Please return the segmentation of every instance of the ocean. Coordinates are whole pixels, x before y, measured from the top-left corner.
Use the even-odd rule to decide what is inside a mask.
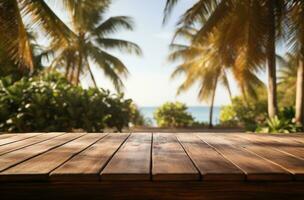
[[[208,122],[209,120],[209,107],[205,106],[193,106],[188,108],[188,112],[194,117],[196,121],[203,122]],[[154,127],[156,124],[156,122],[153,117],[153,114],[157,108],[158,107],[140,107],[140,110],[144,117],[150,121]],[[219,122],[221,107],[214,107],[213,114],[213,124],[219,124]]]

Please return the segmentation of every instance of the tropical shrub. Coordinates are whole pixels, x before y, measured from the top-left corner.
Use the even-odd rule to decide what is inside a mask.
[[[142,113],[141,113],[139,109],[135,104],[131,104],[130,109],[130,114],[131,116],[130,123],[131,121],[130,126],[151,126],[152,122],[149,121],[149,119],[145,118]]]
[[[161,127],[179,128],[182,127],[188,127],[192,126],[194,122],[194,118],[187,111],[187,107],[185,104],[178,102],[172,103],[174,102],[167,102],[161,106],[155,111],[154,116],[158,126]]]
[[[291,121],[287,119],[281,118],[281,119],[277,116],[273,117],[275,118],[270,118],[266,120],[266,123],[260,126],[259,125],[255,132],[262,133],[294,133],[300,131],[300,127]]]
[[[293,121],[295,114],[295,109],[291,106],[285,107],[281,110],[279,112],[278,116],[270,119],[267,116],[267,101],[263,100],[249,100],[245,101],[242,97],[237,97],[232,100],[232,105],[225,106],[221,109],[220,120],[222,125],[232,125],[244,127],[246,130],[250,131],[266,133],[290,133],[299,131],[301,129]]]
[[[257,128],[258,124],[264,122],[267,118],[267,101],[265,100],[248,100],[247,98],[246,102],[243,98],[239,97],[235,97],[232,101],[231,105],[225,106],[221,109],[220,118],[220,123],[223,125],[232,125],[244,127],[246,130],[253,131]]]
[[[226,125],[233,126],[238,126],[239,123],[237,117],[237,112],[235,111],[233,106],[232,105],[228,105],[226,106],[225,106],[221,108],[220,117],[220,124],[226,126]]]
[[[89,132],[101,132],[105,128],[112,128],[120,131],[130,123],[133,116],[132,100],[123,98],[123,95],[113,95],[108,91],[101,89],[94,88],[86,89],[69,84],[66,79],[58,74],[51,74],[43,76],[39,76],[31,78],[23,78],[11,85],[7,85],[1,79],[0,84],[0,132],[35,132],[40,131],[44,132],[59,131],[70,131],[74,129],[82,129]]]
[[[261,133],[293,133],[297,132],[301,130],[301,127],[295,124],[293,120],[295,116],[295,111],[294,107],[284,107],[283,110],[280,111],[278,116],[276,116],[273,118],[269,118],[263,123],[257,126],[256,132]]]

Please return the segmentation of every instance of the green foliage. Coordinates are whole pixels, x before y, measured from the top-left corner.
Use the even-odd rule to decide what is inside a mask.
[[[154,114],[154,117],[159,127],[182,128],[180,127],[189,127],[193,125],[194,121],[193,117],[187,111],[187,107],[185,104],[178,102],[172,103],[174,102],[167,102],[157,109]]]
[[[301,129],[297,125],[290,120],[288,119],[281,118],[281,119],[277,116],[273,117],[275,118],[271,118],[267,119],[265,124],[257,128],[256,132],[261,133],[294,133],[299,131]]]
[[[145,118],[142,114],[139,109],[135,104],[131,104],[130,109],[130,114],[131,118],[130,121],[132,126],[150,126],[152,122],[148,121],[149,120]]]
[[[240,97],[235,97],[232,101],[232,105],[224,106],[221,110],[220,117],[220,121],[222,125],[229,125],[233,124],[233,125],[245,127],[246,130],[254,131],[257,127],[257,123],[258,124],[266,120],[267,116],[267,102],[265,99],[257,100],[250,99],[250,100],[246,99],[246,100]]]
[[[123,127],[127,127],[133,117],[134,108],[131,108],[132,100],[125,100],[122,95],[111,95],[109,92],[102,89],[91,88],[86,90],[69,84],[66,79],[57,74],[52,74],[30,78],[24,78],[11,85],[6,85],[2,80],[0,83],[0,131],[7,132],[33,132],[40,131],[44,132],[59,131],[70,131],[73,129],[82,129],[89,132],[100,132],[105,128],[114,128],[121,131]]]
[[[267,116],[267,103],[266,99],[255,100],[251,99],[246,99],[246,102],[243,98],[237,97],[233,99],[233,100],[231,105],[226,106],[222,108],[220,116],[221,125],[232,125],[245,127],[244,128],[249,131],[253,131],[263,133],[290,133],[299,131],[301,129],[292,121],[295,115],[294,107],[290,106],[289,107],[285,107],[280,111],[278,116],[270,119]]]
[[[292,120],[295,116],[295,108],[292,106],[288,106],[290,107],[284,107],[283,110],[282,109],[279,113],[279,117],[280,119],[289,120],[291,122]]]
[[[240,96],[233,99],[231,104],[223,107],[221,110],[220,117],[221,125],[230,125],[243,127],[249,131],[259,131],[262,129],[266,131],[265,127],[270,127],[277,124],[277,121],[274,119],[268,119],[267,110],[267,91],[263,88],[257,88],[257,94],[259,94],[258,99],[250,97],[246,98]],[[294,103],[292,98],[290,98],[291,92],[284,94],[283,88],[286,86],[283,83],[279,85],[278,96],[278,101],[281,102],[280,107],[282,107],[278,115],[278,119],[280,120],[280,127],[287,123],[293,125],[292,120],[295,116]],[[270,130],[266,132],[271,132]],[[277,128],[274,130],[278,130]]]
[[[293,120],[295,116],[295,111],[294,107],[284,107],[283,110],[280,111],[278,116],[276,116],[273,118],[269,118],[263,123],[257,127],[256,132],[261,133],[293,133],[297,132],[301,130],[301,127],[297,125],[293,122]]]
[[[2,78],[5,82],[10,83],[21,79],[22,77],[22,76],[30,74],[28,69],[20,69],[17,64],[16,64],[12,61],[8,59],[8,55],[2,50],[0,45],[0,72],[1,80]]]
[[[233,105],[228,105],[226,106],[225,106],[221,108],[220,117],[221,124],[230,124],[237,125],[237,116],[236,116],[237,114],[235,110],[234,109]]]

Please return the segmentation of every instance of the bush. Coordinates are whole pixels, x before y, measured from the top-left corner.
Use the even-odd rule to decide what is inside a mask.
[[[89,132],[101,132],[105,128],[113,128],[121,131],[123,127],[127,127],[133,117],[134,111],[132,111],[132,100],[124,99],[122,95],[111,95],[107,90],[92,88],[86,90],[79,87],[70,85],[66,80],[58,74],[51,74],[44,77],[24,78],[11,85],[7,85],[0,81],[0,131],[5,132],[35,132],[70,131],[74,129],[82,129]]]
[[[243,98],[239,97],[235,97],[232,101],[232,105],[224,106],[221,110],[220,117],[220,121],[222,125],[232,125],[244,127],[246,130],[253,131],[256,129],[259,123],[263,123],[267,118],[267,101],[265,100],[250,100],[245,101]]]
[[[189,127],[193,125],[194,121],[193,117],[187,111],[187,107],[185,104],[178,102],[175,103],[169,102],[163,105],[156,110],[154,114],[154,117],[159,127],[182,128],[180,127]]]
[[[232,124],[236,126],[240,126],[245,128],[246,130],[250,131],[268,133],[290,133],[299,131],[300,129],[293,121],[295,114],[294,106],[285,107],[279,111],[279,115],[271,119],[268,118],[267,109],[267,99],[259,100],[247,99],[247,101],[240,97],[233,98],[233,100],[231,105],[226,106],[222,108],[220,116],[221,125]]]
[[[146,118],[143,116],[139,109],[135,104],[131,104],[130,109],[131,118],[130,121],[131,122],[130,125],[133,126],[151,126],[151,122]]]
[[[278,85],[278,96],[279,108],[283,108],[279,112],[278,117],[272,119],[268,119],[267,108],[267,91],[265,87],[260,87],[256,88],[257,98],[247,97],[246,99],[241,96],[235,97],[232,101],[231,105],[225,106],[221,109],[220,119],[221,125],[230,125],[243,127],[247,130],[252,131],[256,131],[260,132],[262,130],[265,132],[275,132],[287,130],[284,132],[293,132],[298,129],[292,121],[295,115],[294,104],[294,100],[295,92],[294,90],[286,90],[289,86],[282,83]]]
[[[276,116],[273,118],[267,119],[265,124],[258,126],[258,129],[257,127],[256,132],[261,133],[293,133],[297,132],[301,130],[301,127],[299,127],[294,123],[288,119],[281,118],[281,119],[277,116]]]
[[[261,133],[294,133],[300,131],[301,131],[301,127],[295,124],[293,120],[295,116],[295,111],[294,107],[284,107],[279,113],[279,115],[273,118],[269,118],[263,123],[257,126],[256,132]]]

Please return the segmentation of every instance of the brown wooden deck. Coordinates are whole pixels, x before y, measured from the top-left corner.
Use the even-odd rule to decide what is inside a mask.
[[[0,135],[0,199],[122,199],[304,199],[304,135],[259,135],[240,133],[179,133],[175,134],[169,133],[108,133],[96,134],[74,133],[30,133],[28,134],[8,134]]]

